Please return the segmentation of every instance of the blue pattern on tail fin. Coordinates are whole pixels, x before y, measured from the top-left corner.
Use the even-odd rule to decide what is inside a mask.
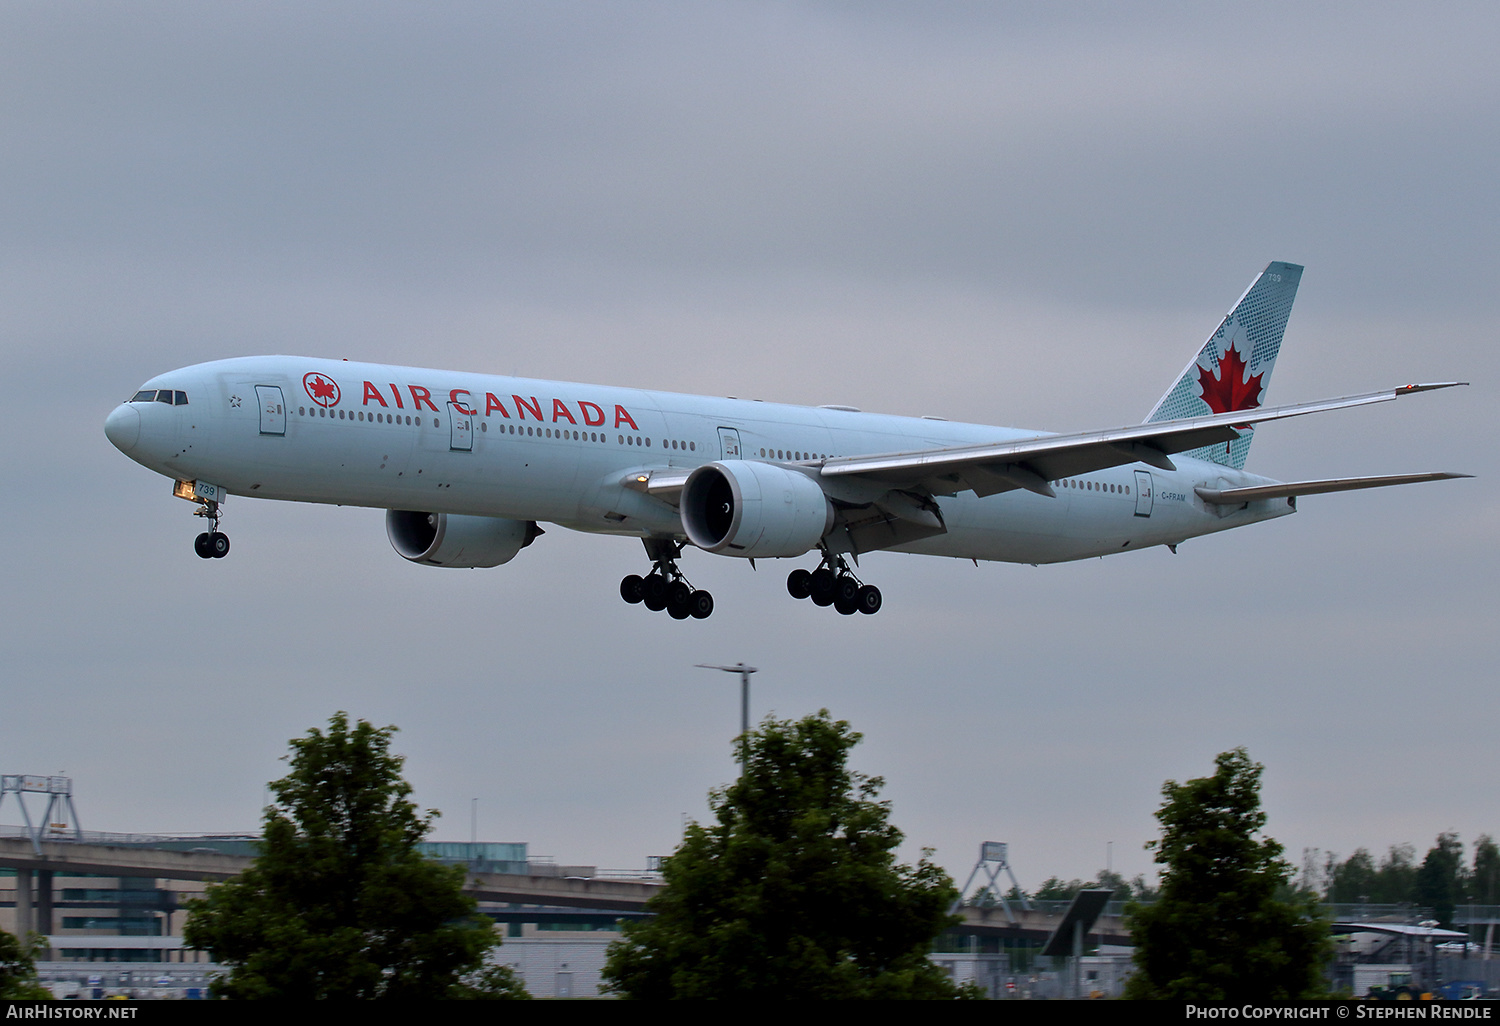
[[[1144,422],[1150,423],[1258,407],[1265,404],[1266,390],[1304,267],[1299,265],[1273,261],[1252,283],[1172,387],[1162,396]],[[1188,451],[1184,455],[1242,470],[1254,433],[1247,427],[1237,441]],[[1226,375],[1238,372],[1239,380],[1225,380]]]

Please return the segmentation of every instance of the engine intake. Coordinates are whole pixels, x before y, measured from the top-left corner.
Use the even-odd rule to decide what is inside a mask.
[[[835,510],[816,481],[804,473],[766,462],[732,460],[701,465],[688,478],[681,496],[680,511],[685,531],[694,545],[711,552],[748,558],[795,557],[815,547],[833,524]]]
[[[386,516],[388,538],[398,554],[409,561],[434,566],[470,568],[497,566],[507,562],[543,532],[534,521],[519,521],[501,518],[401,510],[388,510]]]

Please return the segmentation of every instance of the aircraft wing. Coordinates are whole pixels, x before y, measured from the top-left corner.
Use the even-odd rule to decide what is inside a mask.
[[[1441,472],[1302,481],[1226,489],[1195,488],[1196,494],[1206,502],[1222,505],[1236,505],[1258,500],[1337,492],[1450,479],[1468,478],[1474,475]]]
[[[1255,424],[1321,412],[1390,401],[1407,394],[1453,387],[1463,381],[1408,385],[1384,391],[1294,405],[1157,422],[1081,434],[1045,435],[1005,442],[807,461],[791,465],[821,480],[825,491],[839,508],[840,525],[846,529],[854,552],[888,547],[946,531],[940,511],[929,497],[971,490],[981,497],[1021,488],[1053,497],[1049,482],[1139,461],[1167,471],[1176,470],[1168,454],[1231,441]],[[1213,491],[1198,488],[1201,499],[1230,506],[1258,499],[1443,479],[1465,475],[1439,473],[1305,482]],[[625,486],[677,506],[692,468],[647,468],[631,471],[624,479]]]
[[[886,482],[895,487],[916,488],[935,494],[954,494],[968,489],[983,497],[1019,488],[1050,496],[1055,494],[1047,482],[1140,461],[1167,471],[1176,469],[1168,455],[1239,438],[1242,429],[1261,423],[1310,414],[1394,400],[1400,396],[1461,385],[1464,381],[1408,385],[1388,390],[1302,404],[1171,420],[1078,434],[1048,435],[1006,442],[883,454],[830,458],[823,463],[819,472],[825,479],[852,476]]]

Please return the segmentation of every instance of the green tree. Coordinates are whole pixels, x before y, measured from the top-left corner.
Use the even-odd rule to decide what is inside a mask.
[[[1367,849],[1360,847],[1344,863],[1338,863],[1330,856],[1328,900],[1334,903],[1360,903],[1369,901],[1376,890],[1377,872],[1372,856]]]
[[[54,995],[38,981],[35,966],[35,955],[43,939],[32,933],[26,942],[8,932],[0,931],[0,1000],[50,1000]]]
[[[1136,896],[1136,888],[1146,888],[1144,877],[1138,876],[1133,883],[1126,880],[1121,874],[1102,869],[1097,875],[1097,879],[1086,882],[1075,878],[1065,882],[1057,876],[1049,877],[1031,897],[1036,900],[1053,901],[1071,901],[1082,889],[1107,889],[1115,892],[1112,900],[1127,901]]]
[[[1163,835],[1148,845],[1163,868],[1159,899],[1152,905],[1133,903],[1126,908],[1135,944],[1136,970],[1127,984],[1126,997],[1202,1001],[1288,1000],[1316,996],[1323,990],[1322,967],[1333,951],[1326,922],[1320,918],[1315,897],[1304,892],[1279,901],[1276,894],[1290,879],[1293,868],[1281,858],[1283,847],[1271,838],[1257,838],[1266,818],[1260,807],[1259,788],[1262,769],[1242,748],[1218,755],[1215,775],[1181,784],[1168,780],[1163,787],[1164,802],[1157,814]]]
[[[526,990],[523,983],[511,967],[499,964],[488,964],[467,974],[455,982],[449,989],[446,996],[449,1000],[528,1000],[532,997]]]
[[[1035,900],[1048,901],[1070,901],[1085,885],[1082,880],[1075,878],[1066,882],[1055,875],[1047,879],[1032,896]]]
[[[1488,834],[1479,836],[1475,843],[1472,872],[1469,877],[1469,900],[1478,904],[1500,904],[1500,849]]]
[[[1456,833],[1444,832],[1437,837],[1435,846],[1430,849],[1417,872],[1414,887],[1415,901],[1423,908],[1430,909],[1443,928],[1451,928],[1456,905],[1463,897],[1466,883],[1463,862],[1463,847]]]
[[[270,785],[277,801],[265,810],[264,838],[256,864],[237,878],[210,889],[205,899],[192,903],[184,934],[189,946],[211,951],[232,973],[214,986],[219,995],[234,998],[427,999],[469,995],[463,989],[483,990],[484,956],[500,941],[491,923],[475,915],[475,902],[462,893],[464,870],[427,860],[416,850],[438,813],[419,814],[400,771],[404,760],[389,751],[395,727],[375,728],[362,719],[352,729],[344,712],[332,717],[326,734],[316,729],[291,742],[290,774]]]
[[[893,853],[903,836],[889,821],[889,803],[876,800],[883,781],[850,771],[846,757],[862,736],[824,711],[799,721],[768,721],[745,737],[747,759],[740,779],[710,795],[713,825],[690,824],[684,841],[662,868],[666,886],[648,905],[652,918],[626,925],[624,939],[611,945],[604,976],[611,990],[631,998],[783,998],[787,999],[948,998],[960,992],[926,956],[934,938],[955,920],[946,911],[957,895],[951,879],[925,855],[914,868],[897,864]]]
[[[1416,880],[1418,871],[1415,859],[1415,850],[1411,844],[1391,845],[1386,856],[1382,860],[1374,880],[1370,900],[1377,904],[1392,904],[1411,903],[1416,901]]]

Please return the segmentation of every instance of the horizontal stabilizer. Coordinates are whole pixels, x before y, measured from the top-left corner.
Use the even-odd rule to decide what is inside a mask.
[[[1220,505],[1231,504],[1235,505],[1260,500],[1337,492],[1450,479],[1468,478],[1474,475],[1441,472],[1291,482],[1227,489],[1195,488],[1195,493],[1206,502]]]

